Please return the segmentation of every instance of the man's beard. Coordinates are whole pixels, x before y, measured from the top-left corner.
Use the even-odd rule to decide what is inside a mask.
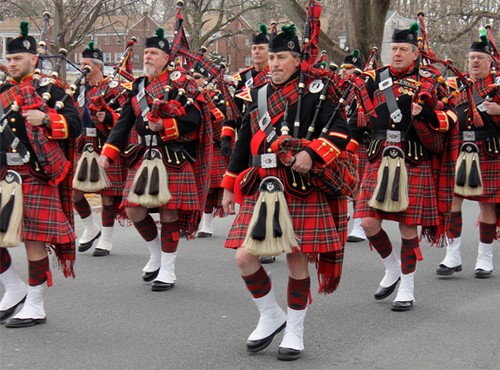
[[[157,75],[157,71],[156,67],[155,67],[151,65],[144,65],[144,73],[149,77],[153,77]]]

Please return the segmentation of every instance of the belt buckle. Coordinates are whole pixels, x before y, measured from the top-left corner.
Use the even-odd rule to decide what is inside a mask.
[[[380,82],[379,83],[379,90],[382,91],[392,86],[393,85],[393,81],[391,77],[388,77],[388,78]]]
[[[389,130],[387,130],[386,135],[386,141],[388,142],[397,143],[401,142],[401,131]]]
[[[144,135],[144,144],[147,146],[158,146],[157,140],[157,136],[155,135]]]
[[[400,109],[398,107],[398,109],[390,114],[391,119],[396,123],[397,123],[401,122],[403,117]]]
[[[14,166],[19,166],[24,164],[22,157],[19,153],[9,153],[11,152],[7,153],[6,154],[7,165]]]
[[[261,167],[264,168],[276,168],[277,166],[277,158],[276,154],[272,153],[267,153],[269,154],[262,154],[261,157]]]
[[[475,131],[463,131],[463,141],[475,141],[476,139]]]
[[[88,137],[95,137],[97,136],[97,132],[96,128],[91,128],[87,127],[85,130],[85,135]]]

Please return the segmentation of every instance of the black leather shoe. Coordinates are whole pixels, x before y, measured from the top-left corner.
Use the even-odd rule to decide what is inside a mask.
[[[388,287],[383,287],[379,286],[379,287],[374,294],[374,298],[377,300],[381,300],[386,298],[392,294],[396,288],[397,285],[400,280],[400,278],[398,278],[398,279],[395,283]]]
[[[6,322],[5,326],[9,328],[14,328],[29,327],[34,326],[39,324],[43,324],[46,322],[46,318],[39,319],[27,318],[23,319],[15,318],[11,318]]]
[[[462,267],[461,265],[454,267],[447,267],[446,265],[442,264],[440,264],[437,269],[436,272],[437,275],[441,275],[446,276],[451,275],[455,272],[457,272],[462,271]]]
[[[255,353],[264,349],[270,345],[275,335],[280,332],[285,328],[286,324],[286,322],[285,322],[269,336],[258,340],[247,340],[246,344],[248,353],[249,352]]]
[[[301,357],[302,351],[294,349],[288,348],[279,347],[277,359],[283,361],[293,361],[298,359]]]
[[[413,305],[413,301],[397,301],[393,302],[391,309],[393,311],[408,311],[412,309]]]
[[[98,239],[101,235],[101,231],[99,231],[99,232],[93,239],[86,243],[83,243],[79,244],[78,249],[79,252],[84,252],[91,248],[93,244],[94,241]]]
[[[346,240],[348,241],[346,242],[352,242],[356,243],[357,242],[361,242],[365,240],[365,238],[357,237],[359,236],[349,235]]]
[[[21,304],[25,302],[27,296],[25,295],[20,301],[11,307],[5,310],[0,311],[0,324],[3,324],[9,317],[13,315],[17,307]]]
[[[110,251],[106,249],[104,249],[96,248],[93,253],[93,256],[97,257],[106,256],[110,254]]]
[[[154,280],[158,275],[160,270],[160,268],[157,269],[157,270],[150,272],[143,272],[143,276],[142,277],[145,282],[149,282]]]
[[[174,283],[167,283],[159,281],[153,281],[152,286],[152,291],[165,291],[169,290],[174,287]]]
[[[263,264],[267,264],[274,263],[276,259],[274,256],[260,256],[259,259],[260,263]]]
[[[475,272],[475,277],[478,278],[487,278],[491,277],[492,273],[492,270],[487,271],[487,270],[480,269],[476,269]]]
[[[197,237],[200,238],[204,238],[211,237],[212,235],[212,233],[200,231],[199,233],[198,231]]]

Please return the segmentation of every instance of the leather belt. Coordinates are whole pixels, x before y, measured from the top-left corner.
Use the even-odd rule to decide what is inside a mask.
[[[281,162],[277,159],[277,157],[275,153],[268,153],[270,154],[255,155],[251,157],[251,166],[253,167],[268,168],[275,168],[279,166],[281,166]]]
[[[374,130],[372,133],[372,140],[386,140],[389,142],[396,142],[394,143],[405,141],[405,139],[403,136],[404,132],[395,130]]]
[[[459,132],[458,136],[459,140],[464,141],[473,141],[491,138],[495,137],[495,135],[492,135],[490,132],[486,131],[461,131],[463,132]]]

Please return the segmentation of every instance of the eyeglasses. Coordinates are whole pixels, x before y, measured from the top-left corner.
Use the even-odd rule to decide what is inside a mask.
[[[355,66],[353,65],[349,65],[343,64],[339,67],[342,69],[350,70],[355,68]]]
[[[488,57],[490,56],[484,55],[485,56],[481,55],[472,55],[468,57],[470,61],[471,60],[477,60],[482,61],[490,58]]]

